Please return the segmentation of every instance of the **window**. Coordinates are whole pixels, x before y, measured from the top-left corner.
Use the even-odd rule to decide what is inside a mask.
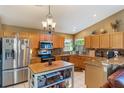
[[[84,45],[84,39],[76,39],[75,42],[76,47],[77,46]]]
[[[73,40],[71,39],[65,39],[64,44],[65,48],[64,46],[64,51],[72,51],[73,49]]]

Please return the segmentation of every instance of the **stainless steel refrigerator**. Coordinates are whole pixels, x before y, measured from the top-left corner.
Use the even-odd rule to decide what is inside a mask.
[[[10,38],[9,38],[2,38],[2,84],[3,88],[5,86],[7,86],[15,84],[29,80],[28,79],[28,67],[27,67],[30,62],[30,55],[29,40],[27,39]]]

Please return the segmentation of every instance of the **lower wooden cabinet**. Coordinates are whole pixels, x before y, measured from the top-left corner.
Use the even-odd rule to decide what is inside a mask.
[[[84,56],[72,55],[70,57],[70,62],[74,64],[74,66],[82,69],[85,69],[85,63],[84,63],[87,59],[88,58]]]

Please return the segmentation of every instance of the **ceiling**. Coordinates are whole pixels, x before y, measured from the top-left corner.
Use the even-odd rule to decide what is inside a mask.
[[[56,32],[68,33],[69,34],[74,34],[92,25],[117,12],[123,9],[124,9],[124,6],[118,5],[54,5],[52,6],[51,7],[51,12],[53,16],[55,22],[57,23],[56,28]],[[17,26],[33,28],[42,29],[41,21],[45,20],[46,16],[48,13],[48,6],[46,5],[37,6],[39,5],[0,5],[0,15],[2,22],[2,24],[14,25]]]

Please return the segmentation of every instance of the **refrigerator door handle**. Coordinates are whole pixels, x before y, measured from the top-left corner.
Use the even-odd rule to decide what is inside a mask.
[[[20,40],[18,40],[18,63],[17,61],[18,65],[17,63],[18,67],[20,67]]]

